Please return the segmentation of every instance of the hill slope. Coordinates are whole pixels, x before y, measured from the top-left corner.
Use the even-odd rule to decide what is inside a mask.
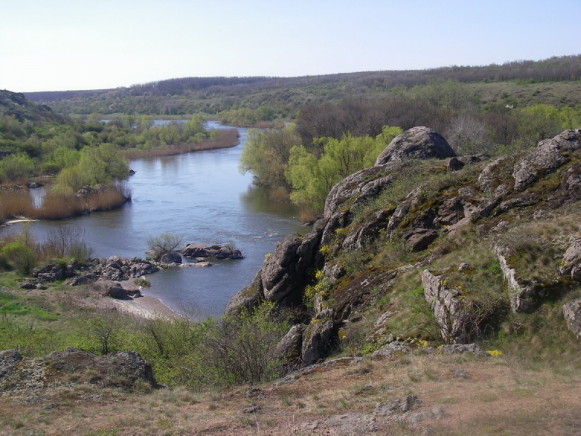
[[[580,93],[570,95],[571,90],[579,92],[579,81],[581,77],[581,55],[550,58],[542,61],[522,61],[478,67],[456,66],[425,70],[365,72],[290,78],[267,77],[233,78],[218,77],[210,78],[188,78],[172,79],[124,88],[88,91],[40,92],[25,94],[33,101],[48,104],[58,112],[84,114],[93,113],[188,114],[202,112],[213,114],[229,109],[269,107],[279,116],[294,116],[299,108],[306,104],[334,101],[349,97],[373,97],[389,95],[394,89],[407,88],[440,80],[452,80],[475,84],[475,91],[482,96],[483,101],[490,101],[500,88],[490,84],[501,84],[501,103],[524,99],[553,104],[576,103],[581,97]],[[543,92],[536,84],[550,82],[564,82],[569,92],[557,92],[550,96],[545,93],[542,101],[533,99]]]

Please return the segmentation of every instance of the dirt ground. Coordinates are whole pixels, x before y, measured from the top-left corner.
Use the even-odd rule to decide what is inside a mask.
[[[243,434],[274,435],[448,434],[463,435],[497,434],[520,435],[581,435],[581,374],[573,368],[532,365],[524,365],[508,357],[482,357],[470,355],[431,355],[403,355],[392,360],[348,359],[273,383],[254,387],[240,387],[202,392],[164,388],[148,393],[125,393],[114,390],[99,390],[89,385],[15,395],[6,392],[0,399],[0,430],[1,434],[20,435],[40,434],[47,435],[77,434],[90,435],[189,435],[198,434],[239,435]]]

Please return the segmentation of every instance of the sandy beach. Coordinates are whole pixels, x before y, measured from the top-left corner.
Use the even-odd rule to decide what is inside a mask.
[[[115,309],[122,313],[146,319],[162,318],[171,319],[179,318],[182,316],[167,306],[159,299],[153,296],[143,295],[143,289],[140,296],[136,296],[132,298],[119,299],[108,297],[103,294],[103,289],[114,283],[107,281],[100,281],[95,284],[95,288],[99,290],[98,295],[95,295],[96,299],[94,302],[99,309]],[[138,289],[139,287],[135,285],[133,279],[125,282],[118,282],[126,289]]]

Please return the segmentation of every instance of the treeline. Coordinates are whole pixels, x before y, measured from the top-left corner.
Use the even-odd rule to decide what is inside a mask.
[[[540,61],[515,61],[500,65],[476,66],[454,66],[424,70],[365,72],[289,78],[269,77],[236,77],[190,78],[174,79],[112,90],[29,93],[29,97],[35,101],[49,104],[59,113],[70,113],[87,114],[94,112],[107,113],[170,114],[206,113],[212,114],[235,109],[257,109],[263,106],[269,107],[277,116],[295,118],[303,104],[335,102],[353,95],[371,97],[380,94],[384,96],[397,92],[397,88],[407,89],[437,81],[449,79],[473,85],[482,96],[492,97],[498,91],[493,84],[508,82],[505,92],[517,100],[528,99],[537,91],[542,92],[543,88],[538,84],[567,81],[572,82],[581,80],[581,55],[555,57]],[[543,103],[558,104],[563,97],[567,98],[567,91],[563,90],[561,94],[535,96],[549,99]]]
[[[537,104],[521,107],[496,104],[482,104],[479,97],[469,85],[457,81],[447,80],[414,87],[387,98],[359,99],[349,98],[336,103],[311,104],[303,107],[294,125],[290,125],[282,130],[250,131],[241,160],[241,169],[255,174],[255,183],[269,188],[272,198],[289,198],[303,211],[303,218],[308,219],[322,211],[326,195],[334,184],[353,172],[373,165],[376,157],[397,134],[414,126],[425,125],[433,128],[445,137],[459,155],[483,153],[495,155],[536,145],[538,141],[555,135],[563,130],[581,127],[581,105],[576,106]]]

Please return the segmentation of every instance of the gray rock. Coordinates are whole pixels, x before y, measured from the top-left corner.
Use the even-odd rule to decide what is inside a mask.
[[[207,245],[196,243],[190,243],[182,250],[182,254],[186,257],[191,258],[204,258],[227,259],[242,259],[243,257],[240,251],[226,245],[214,244],[216,245]]]
[[[393,177],[390,173],[398,167],[393,164],[388,165],[377,166],[361,170],[347,177],[333,186],[326,199],[324,211],[324,217],[328,219],[337,212],[340,206],[349,200],[352,205],[359,204],[376,196],[387,186],[392,182]]]
[[[111,286],[107,288],[105,295],[116,299],[128,299],[129,297],[129,292],[125,289],[118,283],[116,283]]]
[[[570,245],[567,249],[564,255],[563,259],[561,263],[560,272],[563,275],[569,275],[571,279],[577,281],[581,281],[581,236],[575,236]]]
[[[470,302],[460,298],[460,292],[456,290],[446,288],[442,282],[442,276],[433,275],[429,270],[424,270],[422,274],[422,283],[424,290],[424,295],[426,300],[430,305],[436,319],[440,327],[440,332],[443,339],[447,342],[460,343],[464,343],[468,342],[477,334],[479,325],[475,317],[475,309]]]
[[[570,158],[569,154],[581,148],[581,131],[567,130],[552,138],[540,141],[535,149],[531,151],[524,157],[515,164],[513,171],[513,177],[515,181],[514,190],[521,190],[533,183],[541,177],[553,171],[568,162]]]
[[[414,229],[404,234],[403,237],[410,249],[414,252],[422,251],[426,249],[438,236],[438,232],[432,229]]]
[[[391,161],[400,161],[408,159],[428,159],[433,158],[442,159],[456,156],[454,151],[443,137],[432,129],[424,126],[417,126],[406,131],[394,138],[384,151],[380,153],[374,165],[383,165]]]
[[[569,302],[563,305],[562,309],[565,320],[570,331],[577,336],[577,338],[581,339],[581,298],[574,300]]]
[[[457,171],[461,170],[465,165],[465,163],[455,157],[453,157],[449,159],[447,166],[448,171],[454,172]]]
[[[181,253],[175,252],[164,253],[160,258],[160,262],[167,264],[173,264],[171,263],[180,264],[182,263],[182,258],[180,254]]]
[[[334,324],[332,320],[329,319],[325,320],[314,320],[305,330],[303,336],[303,341],[301,355],[303,365],[307,366],[312,364],[325,357],[331,348],[334,337]]]
[[[468,344],[448,344],[444,345],[438,349],[439,352],[445,354],[461,354],[468,353],[475,354],[488,357],[488,355],[481,347],[474,343]]]
[[[485,192],[491,192],[499,183],[499,177],[497,173],[500,165],[509,159],[506,157],[502,157],[496,159],[485,166],[478,178],[478,184],[481,190]]]
[[[409,395],[389,402],[381,402],[377,404],[374,413],[376,416],[387,417],[394,415],[400,415],[405,413],[422,404],[418,397],[413,395]]]
[[[298,366],[301,362],[301,357],[303,337],[305,326],[299,324],[292,326],[285,336],[278,343],[274,353],[275,358],[282,360],[287,369],[291,369]]]
[[[508,284],[509,292],[509,299],[513,313],[529,313],[537,308],[545,294],[546,290],[542,283],[538,283],[534,281],[524,281],[518,276],[517,272],[509,263],[509,259],[512,250],[508,247],[497,245],[494,249],[498,259],[504,277]]]
[[[5,350],[0,352],[0,378],[4,377],[5,375],[9,373],[16,364],[21,361],[23,357],[18,351],[14,350]]]
[[[69,347],[64,352],[54,352],[42,358],[22,358],[13,352],[9,355],[12,362],[16,359],[19,363],[6,366],[8,370],[0,380],[0,391],[25,391],[41,389],[51,387],[91,384],[104,388],[108,387],[119,388],[130,391],[140,389],[144,386],[157,387],[150,364],[141,358],[137,353],[125,351],[113,353],[103,356],[97,356],[88,352]],[[0,363],[2,358],[0,352]]]
[[[408,354],[411,352],[411,348],[398,342],[391,342],[372,353],[372,359],[391,359],[389,358],[400,356],[404,354]]]

